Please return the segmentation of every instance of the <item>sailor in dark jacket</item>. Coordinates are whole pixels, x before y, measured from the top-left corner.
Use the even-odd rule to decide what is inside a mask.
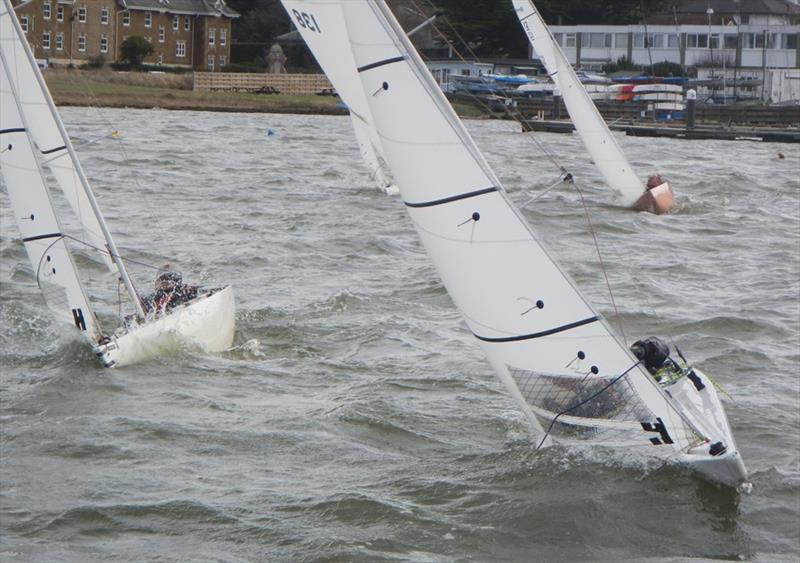
[[[185,303],[197,297],[198,293],[198,287],[192,285],[184,284],[180,273],[168,270],[160,272],[155,281],[155,292],[143,298],[143,304],[145,309],[148,313],[153,312],[159,314],[167,311],[180,304]]]

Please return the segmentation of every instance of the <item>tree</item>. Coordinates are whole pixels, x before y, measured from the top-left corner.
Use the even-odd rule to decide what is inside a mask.
[[[152,54],[154,50],[152,45],[144,37],[138,36],[131,36],[123,41],[120,48],[123,60],[135,67],[140,66],[144,60],[148,55]]]

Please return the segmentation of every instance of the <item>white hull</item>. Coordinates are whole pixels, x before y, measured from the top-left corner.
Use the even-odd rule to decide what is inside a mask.
[[[679,457],[680,461],[711,481],[728,486],[737,487],[745,483],[748,477],[746,468],[739,453],[724,409],[712,381],[697,368],[692,369],[703,387],[700,391],[688,377],[683,377],[675,383],[666,387],[665,391],[674,400],[679,412],[696,427],[705,433],[705,442],[691,449]],[[718,445],[716,455],[712,451],[715,445],[721,443],[724,448],[724,452]]]
[[[122,335],[112,337],[111,342],[95,348],[95,353],[106,367],[121,367],[149,360],[168,353],[183,345],[194,346],[208,352],[221,352],[231,347],[233,341],[235,320],[235,302],[232,287],[228,286],[210,295],[205,294],[184,305],[176,307],[167,314],[145,324],[134,326]]]

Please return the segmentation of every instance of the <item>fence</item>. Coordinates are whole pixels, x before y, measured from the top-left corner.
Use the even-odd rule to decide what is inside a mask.
[[[262,89],[273,88],[282,94],[303,95],[314,94],[333,87],[325,75],[311,74],[288,74],[195,72],[193,87],[194,91],[227,91],[256,92]]]

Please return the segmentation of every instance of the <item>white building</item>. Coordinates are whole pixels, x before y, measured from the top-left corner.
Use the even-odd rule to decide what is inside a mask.
[[[727,79],[732,85],[734,77],[763,82],[770,69],[791,69],[800,67],[800,6],[788,0],[691,0],[676,3],[671,13],[647,17],[648,23],[612,26],[579,25],[575,26],[551,26],[554,36],[572,63],[579,68],[598,70],[604,65],[624,57],[638,65],[649,65],[666,61],[697,69],[700,78]]]

